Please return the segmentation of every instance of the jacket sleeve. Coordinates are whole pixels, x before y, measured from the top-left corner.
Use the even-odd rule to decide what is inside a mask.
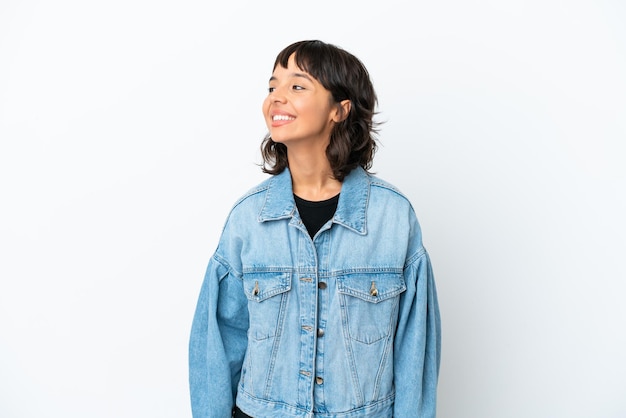
[[[394,349],[394,384],[396,393],[393,418],[434,418],[436,414],[436,400],[441,348],[441,324],[436,290],[430,260],[426,251],[422,248],[405,267],[405,278],[408,288],[401,297],[398,326],[396,333]]]
[[[208,265],[198,300],[191,331],[189,347],[189,378],[192,413],[194,418],[230,418],[232,412],[243,359],[247,343],[248,316],[247,303],[243,290],[242,281],[232,270],[224,260],[214,255]]]

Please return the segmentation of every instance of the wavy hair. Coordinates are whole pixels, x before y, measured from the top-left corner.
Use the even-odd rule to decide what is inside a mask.
[[[316,40],[306,40],[294,43],[288,46],[279,53],[274,64],[274,69],[279,65],[287,69],[289,59],[293,53],[296,65],[319,81],[322,86],[331,92],[333,100],[338,103],[346,99],[351,101],[351,108],[347,118],[335,125],[330,136],[330,143],[325,151],[335,179],[342,181],[356,166],[362,166],[367,172],[371,168],[377,147],[376,138],[378,123],[373,120],[376,113],[377,97],[368,72],[364,65],[358,58],[339,47]],[[260,146],[263,159],[262,171],[269,174],[278,174],[288,167],[287,148],[284,144],[274,142],[268,132]]]

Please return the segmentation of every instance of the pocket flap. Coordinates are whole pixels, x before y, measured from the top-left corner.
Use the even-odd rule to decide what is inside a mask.
[[[291,288],[291,273],[287,272],[257,272],[244,274],[243,279],[244,292],[249,300],[260,302],[279,294],[289,291]]]
[[[337,278],[338,286],[338,290],[340,293],[356,297],[368,302],[377,303],[396,296],[405,291],[406,287],[403,276],[398,273],[356,273],[341,276]]]

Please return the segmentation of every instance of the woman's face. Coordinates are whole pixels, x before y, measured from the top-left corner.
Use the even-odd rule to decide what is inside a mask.
[[[275,69],[269,82],[269,93],[263,104],[263,113],[272,139],[289,147],[299,144],[321,145],[325,147],[329,142],[330,134],[335,123],[340,120],[338,112],[340,107],[332,100],[332,94],[309,74],[298,68],[292,55],[289,59],[287,69],[278,65]]]

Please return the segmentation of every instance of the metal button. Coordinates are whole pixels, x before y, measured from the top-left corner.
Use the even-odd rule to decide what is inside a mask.
[[[323,384],[324,381],[323,378],[318,376],[317,378],[316,376],[315,382],[316,380],[316,384],[320,385]]]
[[[318,288],[321,289],[326,289],[327,287],[327,283],[325,282],[319,282],[318,284]]]
[[[371,296],[376,297],[378,296],[378,290],[374,281],[371,282],[370,294]]]
[[[317,332],[317,336],[319,337],[323,337],[324,335],[324,330],[322,329],[318,329]]]

